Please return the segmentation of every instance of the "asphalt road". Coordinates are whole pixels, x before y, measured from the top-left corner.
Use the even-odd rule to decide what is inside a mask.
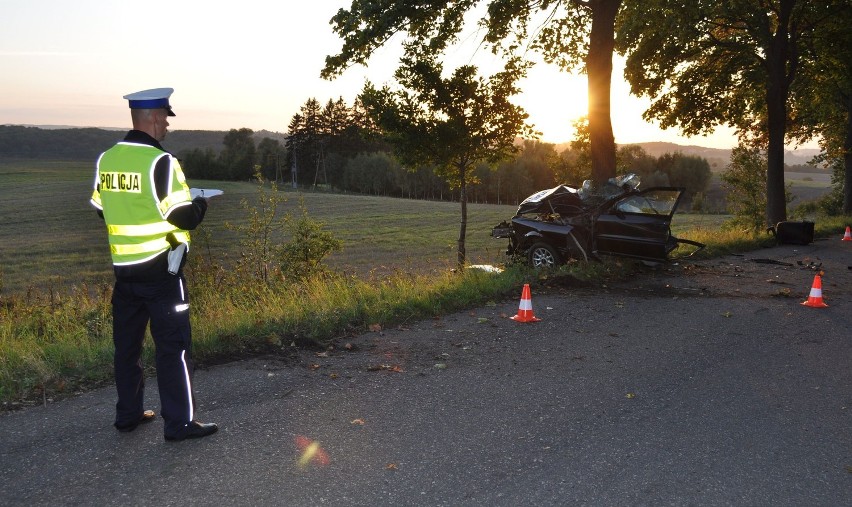
[[[110,388],[0,416],[0,505],[393,505],[397,506],[696,505],[849,506],[852,499],[852,245],[839,237],[803,247],[784,246],[698,263],[682,262],[649,271],[618,285],[581,287],[568,278],[533,284],[532,304],[539,323],[519,323],[507,318],[518,313],[519,299],[356,337],[324,355],[303,350],[297,359],[262,358],[213,367],[196,373],[200,420],[220,423],[220,432],[203,440],[165,443],[160,420],[123,435],[112,429],[114,391]],[[817,265],[822,269],[824,308],[805,307]],[[149,407],[158,409],[154,379],[148,383]]]

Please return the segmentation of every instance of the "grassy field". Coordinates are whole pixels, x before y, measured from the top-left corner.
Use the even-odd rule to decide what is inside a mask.
[[[89,203],[94,166],[77,162],[32,161],[0,162],[0,216],[5,217],[0,232],[1,293],[20,293],[32,288],[43,289],[107,280],[112,277],[104,225]],[[311,217],[322,222],[345,245],[327,261],[332,267],[359,275],[400,270],[421,273],[452,268],[456,263],[460,213],[459,203],[408,200],[394,198],[295,191],[281,187],[288,199],[281,212],[296,210],[301,195]],[[225,228],[225,223],[238,224],[245,220],[241,199],[253,204],[257,190],[255,183],[192,180],[190,186],[224,189],[225,193],[212,199],[205,221],[196,234],[192,255],[207,255],[214,259],[232,258],[238,254],[235,233]],[[467,257],[471,264],[503,263],[506,241],[490,238],[491,227],[515,214],[516,205],[469,204],[466,241]],[[726,217],[718,215],[678,215],[674,227],[676,233],[697,227],[714,228]]]
[[[0,216],[5,217],[0,232],[0,293],[20,293],[31,288],[43,289],[112,279],[105,228],[89,202],[94,168],[90,164],[36,161],[0,162]],[[421,273],[454,266],[460,218],[459,203],[418,201],[378,197],[307,192],[303,193],[281,187],[288,199],[281,212],[297,210],[300,195],[311,217],[322,222],[345,246],[327,261],[335,268],[358,274],[407,270]],[[241,200],[253,203],[257,191],[256,184],[193,180],[191,186],[224,189],[224,195],[211,199],[207,217],[194,238],[192,255],[208,255],[217,260],[238,255],[235,233],[226,229],[225,223],[238,224],[246,219]],[[514,214],[515,206],[470,204],[467,240],[467,257],[473,264],[501,262],[506,243],[490,238],[491,227]]]
[[[93,163],[25,160],[21,161],[0,161],[0,216],[4,217],[0,231],[0,294],[20,294],[34,288],[40,291],[112,280],[105,228],[89,203],[93,176]],[[422,201],[394,198],[295,191],[282,186],[280,190],[289,198],[281,212],[296,210],[301,195],[311,218],[322,222],[343,244],[343,250],[332,255],[326,262],[336,269],[361,276],[399,271],[422,273],[446,270],[455,266],[460,218],[459,203]],[[225,227],[225,223],[237,224],[245,222],[246,213],[241,206],[241,199],[254,204],[258,187],[254,183],[192,180],[190,186],[224,189],[224,195],[211,199],[206,219],[195,235],[192,256],[204,255],[220,263],[239,255],[235,233]],[[469,204],[466,243],[468,261],[472,264],[498,264],[505,261],[506,241],[490,238],[491,227],[515,214],[516,205]],[[695,230],[715,230],[728,216],[678,214],[672,226],[675,235],[683,235]],[[828,185],[823,181],[805,181],[803,186],[818,187]]]

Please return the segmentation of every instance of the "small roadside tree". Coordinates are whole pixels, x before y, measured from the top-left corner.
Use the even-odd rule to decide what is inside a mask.
[[[442,77],[443,66],[431,55],[418,55],[415,46],[408,46],[408,51],[395,75],[402,88],[393,90],[388,86],[378,89],[368,82],[359,96],[368,114],[385,135],[401,163],[411,169],[424,165],[435,165],[435,173],[460,192],[461,222],[458,240],[458,267],[463,267],[466,259],[465,243],[467,219],[467,185],[477,180],[471,169],[479,162],[494,163],[518,150],[514,143],[516,137],[520,135],[535,137],[533,130],[525,122],[528,114],[508,100],[518,92],[515,82],[526,74],[527,65],[513,58],[503,71],[486,80],[477,76],[477,68],[472,66],[458,67],[449,78]]]

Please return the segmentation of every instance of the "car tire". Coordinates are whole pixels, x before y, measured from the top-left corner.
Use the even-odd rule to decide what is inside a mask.
[[[532,245],[527,252],[527,256],[530,266],[534,268],[546,268],[558,266],[563,263],[562,257],[556,249],[547,243],[541,242],[537,242]]]

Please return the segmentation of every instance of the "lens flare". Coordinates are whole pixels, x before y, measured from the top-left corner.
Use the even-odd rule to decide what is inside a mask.
[[[300,435],[295,438],[295,444],[299,453],[299,458],[298,462],[299,466],[303,468],[312,463],[319,466],[326,466],[330,463],[330,459],[325,450],[323,450],[318,441],[313,440],[304,436]]]

